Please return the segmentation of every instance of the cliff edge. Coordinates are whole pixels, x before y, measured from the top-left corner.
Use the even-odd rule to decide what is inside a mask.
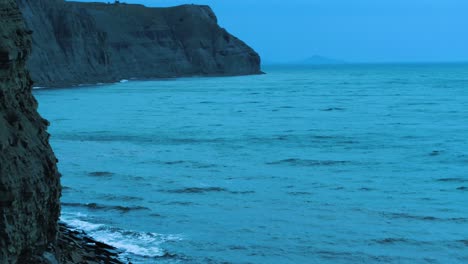
[[[61,190],[55,156],[48,142],[49,136],[46,131],[48,122],[40,117],[37,111],[37,103],[31,92],[32,81],[25,67],[27,58],[30,53],[31,43],[31,31],[27,30],[17,6],[15,0],[0,0],[0,142],[0,263],[39,263],[34,260],[35,256],[41,256],[48,246],[56,240],[58,227],[57,223],[60,211],[59,199]]]
[[[168,8],[151,8],[134,4],[121,4],[66,2],[62,0],[17,0],[26,20],[27,26],[33,30],[33,52],[28,62],[28,66],[36,85],[50,87],[83,84],[92,84],[100,82],[112,82],[124,79],[166,78],[188,76],[219,76],[260,74],[260,57],[253,49],[218,25],[216,16],[208,6],[186,5]]]
[[[61,193],[60,176],[57,170],[57,160],[48,142],[49,136],[46,130],[48,122],[40,117],[37,111],[37,103],[32,94],[32,81],[25,65],[31,49],[31,31],[27,29],[15,0],[0,0],[0,165],[0,264],[66,264],[81,263],[96,264],[100,263],[123,264],[118,258],[119,251],[112,247],[96,241],[82,232],[73,230],[64,224],[58,222],[60,211],[60,197]]]

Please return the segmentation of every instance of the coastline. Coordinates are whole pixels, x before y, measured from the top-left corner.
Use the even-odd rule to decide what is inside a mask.
[[[72,2],[61,0],[20,0],[18,2],[26,23],[31,31],[32,41],[32,52],[27,62],[27,67],[37,86],[56,87],[67,87],[86,83],[113,82],[134,77],[144,79],[198,76],[218,76],[260,74],[261,59],[255,50],[220,26],[217,21],[216,15],[210,7],[201,5],[184,5],[167,8],[155,8],[132,4],[118,5]],[[67,18],[60,20],[62,16]]]
[[[109,85],[137,81],[157,81],[174,80],[187,78],[191,79],[192,78],[225,78],[234,77],[251,76],[264,75],[268,73],[261,71],[260,73],[244,74],[232,75],[228,74],[218,75],[189,75],[185,76],[185,75],[169,77],[142,78],[135,78],[121,79],[113,81],[108,82],[86,83],[72,83],[60,85],[59,84],[50,86],[33,86],[33,90],[56,89],[68,89],[88,87],[93,87]]]

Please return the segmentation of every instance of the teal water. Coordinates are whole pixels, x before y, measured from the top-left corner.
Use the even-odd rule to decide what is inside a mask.
[[[95,237],[123,249],[123,258],[131,257],[135,263],[449,263],[468,263],[468,65],[367,65],[324,67],[267,67],[268,75],[224,78],[194,78],[153,81],[137,81],[92,87],[35,91],[42,115],[51,121],[51,142],[59,159],[63,185],[63,220],[78,228],[84,229]]]

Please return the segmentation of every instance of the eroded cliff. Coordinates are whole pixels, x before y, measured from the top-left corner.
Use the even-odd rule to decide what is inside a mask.
[[[60,185],[55,156],[48,142],[48,136],[46,129],[48,122],[40,117],[37,111],[37,103],[31,92],[32,81],[25,67],[27,57],[30,53],[31,43],[31,31],[27,30],[17,6],[15,0],[0,0],[0,140],[0,263],[38,263],[37,256],[41,256],[48,246],[56,240],[58,226],[57,222],[60,211]]]
[[[121,264],[122,262],[117,259],[119,251],[112,247],[96,241],[79,231],[70,230],[65,224],[59,223],[61,186],[56,164],[57,160],[48,142],[49,136],[46,130],[48,122],[40,117],[37,111],[37,103],[32,94],[32,81],[25,65],[31,49],[31,31],[26,28],[21,14],[15,0],[0,0],[0,264],[70,264],[81,263],[96,264],[100,263]]]
[[[67,86],[86,83],[111,82],[122,79],[138,78],[136,79],[190,76],[214,76],[260,74],[260,58],[257,53],[243,42],[230,34],[218,25],[216,16],[208,6],[186,5],[169,8],[149,8],[142,5],[68,2],[61,0],[17,0],[28,25],[33,31],[33,52],[28,64],[33,78],[37,86]]]

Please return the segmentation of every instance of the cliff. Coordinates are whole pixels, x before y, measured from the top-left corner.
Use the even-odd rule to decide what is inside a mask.
[[[17,6],[14,0],[0,0],[0,148],[0,263],[38,263],[32,260],[35,256],[41,256],[48,246],[56,240],[58,227],[57,222],[60,211],[59,197],[61,191],[55,157],[49,144],[46,129],[48,122],[40,117],[37,111],[37,103],[31,92],[32,81],[25,67],[27,57],[30,53],[31,43],[31,31],[27,30]]]
[[[32,82],[29,74],[25,67],[31,48],[31,31],[27,29],[15,0],[0,0],[0,165],[0,264],[63,264],[82,263],[95,264],[99,263],[122,264],[118,259],[118,251],[114,248],[94,240],[81,232],[71,230],[63,224],[59,224],[61,186],[56,164],[57,160],[48,142],[49,136],[46,130],[48,122],[40,117],[37,111],[37,103],[32,94]]]
[[[149,8],[142,5],[68,2],[61,0],[17,0],[24,15],[27,24],[33,31],[33,53],[27,63],[36,86],[68,86],[86,83],[111,82],[123,79],[165,78],[187,76],[215,76],[260,74],[260,59],[257,53],[243,42],[230,34],[218,25],[216,16],[208,6],[186,5],[169,8]]]

